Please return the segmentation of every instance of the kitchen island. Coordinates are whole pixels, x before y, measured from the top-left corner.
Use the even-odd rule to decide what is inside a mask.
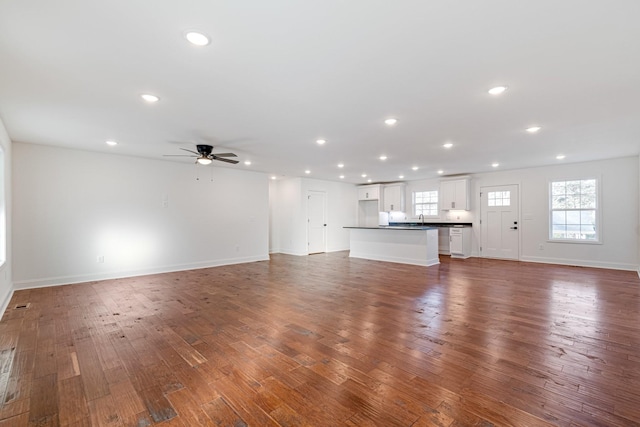
[[[438,227],[404,226],[380,226],[378,227],[343,227],[350,230],[350,257],[398,263],[426,266],[439,264],[438,249]]]

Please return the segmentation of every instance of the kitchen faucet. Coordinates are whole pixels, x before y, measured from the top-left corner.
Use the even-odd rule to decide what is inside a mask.
[[[418,218],[420,221],[421,219],[421,223],[424,227],[424,215],[422,214],[420,214]]]

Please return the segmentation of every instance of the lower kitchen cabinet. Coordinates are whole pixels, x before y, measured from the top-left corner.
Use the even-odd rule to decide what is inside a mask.
[[[452,258],[467,258],[471,256],[471,228],[467,227],[453,227],[449,229],[449,234],[450,252]]]

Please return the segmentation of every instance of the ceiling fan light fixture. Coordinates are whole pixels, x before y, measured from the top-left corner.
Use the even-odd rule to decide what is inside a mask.
[[[197,163],[201,165],[208,165],[212,163],[212,160],[209,158],[205,157],[201,157],[197,159]]]

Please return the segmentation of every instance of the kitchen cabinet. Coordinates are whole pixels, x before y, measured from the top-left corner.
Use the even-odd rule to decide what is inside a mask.
[[[459,228],[453,227],[449,229],[449,235],[450,253],[452,258],[466,258],[470,257],[471,253],[471,228],[465,227]]]
[[[368,185],[364,186],[358,186],[358,200],[379,200],[380,196],[380,185]]]
[[[470,210],[470,180],[467,178],[461,179],[441,181],[441,187],[442,201],[441,210]]]
[[[388,212],[394,211],[405,212],[405,183],[395,183],[393,184],[388,184],[383,186],[383,211]]]

